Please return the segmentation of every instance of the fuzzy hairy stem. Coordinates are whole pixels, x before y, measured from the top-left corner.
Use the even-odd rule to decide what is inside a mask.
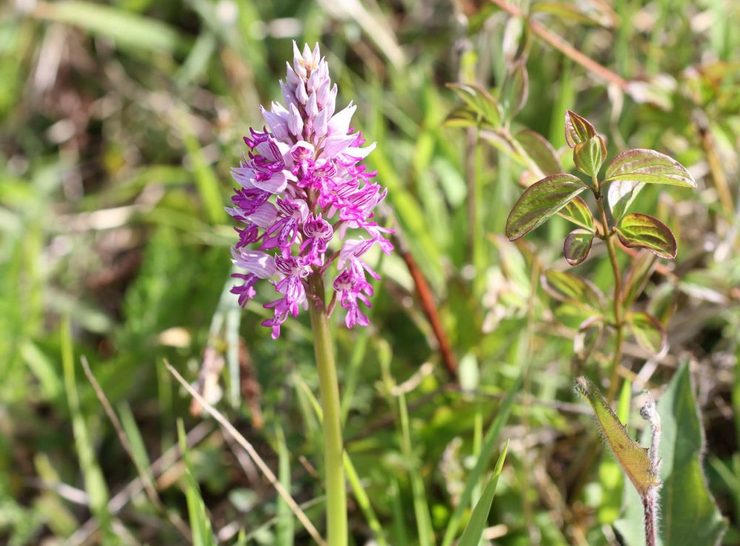
[[[658,546],[658,514],[659,508],[658,503],[661,484],[659,476],[661,460],[659,454],[662,430],[660,417],[654,400],[650,398],[641,409],[640,413],[643,418],[649,422],[651,429],[651,444],[648,451],[648,455],[650,463],[650,471],[656,480],[656,484],[648,489],[642,498],[644,513],[644,522],[646,542],[646,546]]]
[[[314,347],[320,385],[320,396],[323,415],[324,457],[324,468],[327,502],[327,510],[326,514],[328,535],[327,540],[328,546],[346,546],[348,539],[347,506],[343,461],[343,448],[339,391],[333,346],[325,304],[323,281],[319,273],[315,271],[309,279],[310,292],[309,309],[314,342]]]
[[[658,500],[657,487],[651,487],[642,499],[644,512],[644,521],[646,546],[658,546],[658,531],[657,527],[658,511]]]

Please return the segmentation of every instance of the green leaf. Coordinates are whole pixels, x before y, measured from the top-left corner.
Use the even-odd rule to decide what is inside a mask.
[[[528,129],[524,129],[516,134],[515,138],[533,161],[537,165],[544,175],[551,175],[561,173],[563,169],[559,160],[556,152],[552,146],[543,136],[536,132]]]
[[[646,350],[654,354],[662,353],[667,343],[667,338],[665,330],[661,323],[653,316],[644,312],[629,312],[626,317],[627,322],[638,344]]]
[[[630,247],[644,248],[663,258],[674,259],[677,251],[676,241],[670,229],[664,224],[652,216],[638,213],[629,213],[621,219],[616,229],[620,240],[625,246]]]
[[[546,177],[526,189],[514,206],[508,217],[506,227],[506,235],[511,240],[517,239],[539,226],[563,208],[574,198],[585,190],[588,186],[578,178],[569,174],[561,173]]]
[[[607,200],[609,204],[613,218],[617,222],[624,216],[636,197],[643,188],[645,184],[636,182],[620,182],[608,184],[607,195]]]
[[[171,27],[157,20],[133,14],[123,10],[90,2],[66,1],[68,2],[46,3],[40,5],[34,13],[38,17],[77,26],[96,35],[111,39],[123,46],[152,51],[163,51],[172,52],[177,49],[181,41],[179,34]]]
[[[592,283],[573,274],[568,272],[549,269],[544,272],[541,280],[544,288],[551,296],[560,301],[592,306],[599,307],[603,305],[605,300],[604,296],[600,289]]]
[[[575,224],[592,232],[595,232],[595,222],[592,214],[586,202],[580,197],[577,197],[572,200],[562,209],[557,213],[562,217]]]
[[[597,421],[606,441],[622,468],[641,496],[658,483],[658,478],[652,473],[647,449],[643,447],[631,438],[597,387],[585,377],[579,377],[576,383],[576,389],[591,405],[597,418]]]
[[[445,530],[441,546],[450,546],[453,542],[463,514],[469,503],[474,489],[479,483],[490,462],[499,435],[509,416],[514,400],[520,389],[522,380],[521,376],[508,392],[501,405],[495,419],[483,438],[480,451],[477,460],[466,481],[458,502]]]
[[[563,251],[566,261],[572,266],[578,265],[584,261],[590,252],[594,236],[593,232],[583,229],[576,229],[569,233],[564,242]]]
[[[503,450],[496,463],[493,474],[487,484],[474,508],[470,519],[458,543],[458,546],[478,546],[485,530],[487,526],[487,522],[498,481],[499,477],[501,473],[508,449],[508,441]]]
[[[606,169],[605,178],[606,182],[625,182],[663,184],[684,187],[696,188],[696,182],[686,168],[677,161],[666,155],[653,150],[643,149],[631,149],[618,154]]]
[[[481,120],[479,116],[467,106],[459,106],[453,109],[447,116],[444,122],[444,125],[450,127],[464,128],[469,127],[475,127],[479,126]]]
[[[579,144],[588,140],[596,135],[595,128],[588,120],[572,111],[568,110],[565,116],[565,138],[569,147],[574,148]]]
[[[495,127],[501,125],[501,108],[496,98],[489,93],[486,89],[476,84],[468,83],[454,83],[448,85],[456,94],[468,107],[473,114],[477,117],[479,122],[486,122]]]
[[[582,172],[592,177],[597,177],[606,156],[607,152],[605,143],[602,137],[596,135],[583,142],[578,143],[574,149],[573,156],[576,167]]]
[[[684,364],[677,371],[658,403],[657,408],[661,419],[662,435],[659,454],[662,461],[660,473],[663,485],[660,491],[660,526],[663,545],[668,546],[718,546],[727,526],[710,493],[703,473],[701,456],[704,450],[704,435],[694,393],[688,364]],[[628,490],[625,495],[626,511],[623,518],[616,523],[616,528],[630,546],[641,546],[644,542],[642,506],[633,491]]]

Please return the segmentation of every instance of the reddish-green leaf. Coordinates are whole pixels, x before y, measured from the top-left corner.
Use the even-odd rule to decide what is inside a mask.
[[[536,132],[528,129],[525,129],[516,134],[516,139],[535,164],[537,165],[544,175],[552,175],[562,172],[563,170],[556,152],[552,146],[543,136]]]
[[[491,95],[486,89],[476,84],[461,84],[448,84],[448,88],[452,89],[478,119],[479,122],[485,122],[493,126],[500,126],[501,118],[500,107],[496,98]]]
[[[696,188],[696,182],[686,168],[677,161],[666,155],[653,150],[641,149],[631,149],[617,155],[607,168],[605,174],[607,182],[625,182],[663,184],[684,187]]]
[[[549,269],[543,273],[541,280],[544,288],[552,297],[560,301],[567,302],[576,303],[596,308],[603,306],[604,302],[604,296],[600,289],[592,283],[573,274],[568,272]]]
[[[573,156],[576,167],[582,172],[593,177],[597,176],[606,157],[606,145],[602,137],[597,135],[583,142],[578,143],[575,147],[573,152]]]
[[[630,182],[626,181],[624,182],[614,182],[608,185],[607,198],[614,220],[618,222],[627,211],[638,194],[644,187],[645,183]]]
[[[591,404],[602,432],[613,453],[639,493],[644,496],[649,489],[659,483],[659,478],[655,474],[651,466],[648,456],[648,450],[631,438],[598,388],[591,381],[581,376],[576,383],[576,390]]]
[[[586,202],[580,197],[576,197],[567,204],[564,208],[560,210],[558,214],[562,217],[578,226],[593,232],[595,231],[595,222],[592,214]]]
[[[638,213],[629,213],[621,219],[617,227],[617,233],[621,242],[628,247],[644,248],[651,251],[660,257],[668,259],[674,259],[677,251],[676,241],[670,229],[664,224],[652,216]]]
[[[476,127],[481,124],[482,118],[466,105],[462,105],[453,109],[445,118],[444,125],[448,127],[455,127],[459,128],[472,127]]]
[[[512,118],[525,106],[528,96],[528,76],[525,59],[523,58],[516,62],[510,72],[507,74],[500,91],[500,97],[501,105],[508,119]]]
[[[565,138],[569,147],[573,148],[577,145],[588,140],[596,135],[595,129],[591,123],[583,117],[569,110],[565,114]]]
[[[580,193],[588,188],[580,179],[570,174],[560,173],[542,179],[526,189],[514,206],[508,217],[505,231],[507,236],[511,240],[517,239],[539,226],[565,206]]]
[[[569,233],[564,242],[563,251],[566,261],[572,266],[578,265],[584,261],[590,252],[594,236],[593,232],[583,229],[576,229]]]
[[[661,323],[653,316],[644,312],[632,312],[627,314],[626,319],[631,331],[639,345],[649,352],[655,354],[662,352],[667,343],[667,338],[665,330]]]

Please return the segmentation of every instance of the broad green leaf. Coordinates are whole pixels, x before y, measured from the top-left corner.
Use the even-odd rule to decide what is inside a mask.
[[[453,542],[463,514],[470,502],[474,488],[478,486],[490,462],[499,435],[509,416],[515,397],[519,392],[522,380],[521,375],[507,394],[499,409],[495,419],[483,438],[477,460],[466,481],[458,502],[445,530],[441,546],[450,546]]]
[[[595,222],[592,214],[586,202],[580,197],[577,197],[572,200],[562,209],[557,213],[562,217],[575,224],[592,232],[595,232]]]
[[[641,251],[633,260],[632,264],[627,276],[623,292],[623,300],[625,308],[629,308],[643,291],[654,268],[656,261],[655,255],[651,252],[647,251]]]
[[[684,363],[678,370],[658,402],[657,407],[661,419],[662,435],[659,454],[662,461],[660,472],[663,485],[660,491],[660,533],[664,546],[718,546],[727,526],[708,489],[702,466],[702,454],[704,450],[704,434],[691,380],[689,365]],[[643,546],[644,539],[642,505],[632,490],[626,490],[625,495],[626,511],[623,518],[616,523],[616,528],[629,546]]]
[[[181,39],[178,33],[171,27],[157,20],[130,13],[124,10],[91,2],[65,1],[66,2],[45,3],[41,5],[33,13],[38,17],[77,26],[96,35],[114,40],[118,44],[132,48],[154,51],[162,51],[173,52],[178,49]]]
[[[630,149],[617,155],[606,169],[605,178],[606,182],[625,182],[663,184],[684,187],[696,188],[696,182],[686,168],[677,161],[666,155],[653,150],[643,149]]]
[[[630,437],[625,428],[619,420],[600,391],[594,384],[584,377],[577,378],[576,389],[591,404],[604,437],[625,473],[632,482],[638,492],[643,495],[652,487],[658,483],[658,478],[651,471],[650,462],[648,458],[648,451]]]
[[[565,114],[565,138],[569,147],[573,148],[577,145],[597,135],[595,129],[591,123],[583,117],[569,110]]]
[[[473,114],[477,116],[479,122],[486,122],[493,126],[499,126],[501,122],[501,109],[496,98],[489,93],[486,89],[476,84],[468,83],[447,84],[456,94],[470,109]]]
[[[583,229],[577,229],[570,232],[565,239],[563,249],[563,253],[566,260],[572,267],[583,262],[587,257],[591,249],[594,236],[593,232]]]
[[[593,306],[598,308],[604,304],[604,296],[600,289],[589,281],[568,272],[549,269],[544,272],[541,279],[544,289],[553,297],[559,301],[577,303],[583,305]]]
[[[626,182],[615,182],[608,185],[607,194],[607,200],[609,204],[613,219],[617,222],[622,218],[643,188],[645,184],[643,183],[624,181]]]
[[[563,208],[574,198],[588,188],[579,178],[569,174],[561,173],[546,177],[527,188],[514,206],[508,217],[506,227],[506,235],[511,240],[517,239],[539,226]]]
[[[652,216],[638,213],[630,213],[622,218],[616,228],[620,240],[626,247],[633,247],[644,248],[663,258],[674,259],[677,251],[676,241],[670,229],[664,224]]]
[[[537,165],[544,175],[551,175],[561,173],[563,169],[557,156],[556,152],[552,146],[543,136],[536,132],[528,129],[524,129],[516,134],[515,138],[533,161]]]
[[[573,156],[576,167],[582,172],[595,178],[598,174],[607,154],[606,145],[602,137],[596,135],[583,142],[578,143],[574,149]]]
[[[644,312],[629,312],[626,317],[627,322],[638,344],[646,350],[654,354],[662,352],[666,345],[667,339],[665,330],[661,323],[653,316]]]
[[[474,508],[470,519],[458,543],[458,546],[478,546],[482,538],[484,532],[487,526],[487,522],[499,477],[501,473],[508,449],[508,441],[503,450],[496,463],[493,473]]]

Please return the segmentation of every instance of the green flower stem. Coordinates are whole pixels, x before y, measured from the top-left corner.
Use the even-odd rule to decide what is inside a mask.
[[[618,371],[622,356],[623,333],[624,325],[622,294],[622,277],[617,258],[616,247],[614,240],[614,231],[610,228],[606,211],[606,195],[601,192],[597,180],[593,180],[597,188],[596,200],[604,231],[603,237],[606,244],[614,278],[613,303],[616,333],[615,338],[615,345],[612,359],[609,388],[606,397],[608,401],[614,400],[618,390],[620,380]]]
[[[327,502],[327,525],[328,533],[327,540],[328,546],[346,546],[348,538],[346,491],[343,464],[343,448],[339,391],[332,341],[325,304],[323,281],[319,273],[315,271],[310,278],[309,310],[314,342],[315,356],[319,375],[321,404],[323,412],[324,456],[324,467]]]

